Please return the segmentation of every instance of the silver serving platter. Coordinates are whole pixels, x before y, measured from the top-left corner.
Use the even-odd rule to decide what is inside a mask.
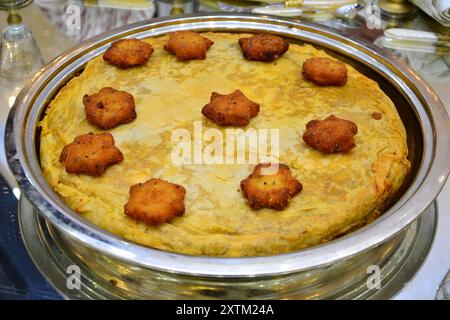
[[[371,250],[370,254],[350,259],[344,265],[357,265],[357,269],[351,267],[351,272],[343,272],[341,267],[320,268],[306,272],[295,273],[280,277],[237,279],[212,279],[199,278],[186,280],[174,274],[122,265],[112,259],[91,255],[92,251],[74,250],[67,246],[59,233],[30,203],[26,198],[22,198],[19,205],[19,225],[25,246],[33,261],[44,276],[65,299],[274,299],[391,299],[408,285],[423,264],[433,244],[437,225],[438,209],[435,202],[421,216],[386,246],[382,245],[378,250]],[[80,266],[81,284],[79,290],[67,287],[67,270],[74,265]],[[366,286],[372,273],[367,273],[367,268],[375,263],[380,268],[380,288]],[[360,259],[365,256],[370,258]]]
[[[403,63],[390,54],[367,42],[319,25],[271,17],[240,14],[206,14],[145,21],[117,29],[91,39],[64,53],[47,65],[29,81],[17,98],[8,119],[5,136],[6,152],[9,164],[20,186],[22,193],[42,215],[51,226],[61,246],[74,255],[94,272],[93,277],[105,279],[109,276],[129,280],[120,282],[123,290],[142,290],[146,286],[133,287],[138,279],[142,280],[148,271],[148,288],[155,284],[150,281],[166,284],[167,289],[162,290],[182,293],[174,280],[165,280],[164,276],[155,276],[155,272],[173,275],[180,281],[192,284],[182,290],[194,290],[197,286],[212,287],[211,282],[223,283],[223,279],[229,279],[228,284],[244,282],[248,285],[257,286],[263,282],[275,286],[280,290],[297,290],[302,286],[330,285],[330,292],[359,277],[368,276],[364,267],[382,261],[393,254],[400,245],[412,223],[421,216],[432,203],[444,184],[449,172],[450,129],[448,116],[441,102],[429,85]],[[125,37],[145,38],[158,36],[174,31],[187,29],[201,31],[246,32],[270,31],[298,43],[309,43],[327,50],[379,83],[381,88],[391,97],[399,111],[408,133],[408,144],[412,166],[411,174],[388,210],[374,222],[350,234],[325,244],[300,251],[266,257],[232,258],[198,257],[166,252],[137,245],[109,233],[86,221],[64,203],[45,181],[39,165],[39,131],[37,125],[48,103],[63,85],[82,70],[89,60],[103,53],[112,41]],[[301,274],[301,281],[293,281],[288,277]]]

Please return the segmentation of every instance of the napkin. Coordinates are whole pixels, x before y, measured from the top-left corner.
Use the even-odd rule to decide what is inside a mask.
[[[410,1],[420,8],[425,12],[443,25],[449,27],[450,25],[450,0],[412,0]]]

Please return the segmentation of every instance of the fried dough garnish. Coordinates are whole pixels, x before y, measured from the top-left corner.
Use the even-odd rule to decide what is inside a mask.
[[[343,86],[347,81],[347,69],[345,64],[339,61],[324,57],[314,57],[306,60],[303,64],[303,68],[302,73],[305,78],[320,86]]]
[[[187,30],[188,31],[181,31],[175,32],[171,34],[168,41],[164,47],[165,50],[176,55],[179,60],[187,60],[200,59],[202,60],[206,58],[206,51],[215,43],[207,38],[202,36],[195,32]]]
[[[281,37],[272,34],[266,33],[262,33],[246,38],[239,38],[239,44],[243,54],[245,58],[249,60],[264,61],[268,62],[273,61],[277,59],[286,52],[289,48],[289,43]]]
[[[130,198],[128,203],[124,206],[125,214],[133,218],[144,222],[151,225],[159,225],[164,223],[175,217],[183,215],[185,211],[184,200],[186,191],[185,188],[180,185],[174,184],[161,179],[154,179],[154,178],[142,183],[131,186],[130,191]]]
[[[248,99],[240,90],[237,90],[232,93],[227,95],[223,95],[215,92],[212,93],[209,104],[205,105],[202,109],[202,114],[216,123],[221,126],[245,126],[249,124],[250,118],[254,117],[259,113],[260,105]]]
[[[154,48],[149,44],[143,41],[136,39],[122,39],[112,43],[110,48],[104,53],[103,58],[106,61],[122,69],[125,69],[133,67],[142,65],[146,63],[153,52]]]
[[[305,132],[303,136],[304,141],[313,148],[326,153],[348,152],[349,151],[356,146],[354,139],[354,135],[356,135],[358,131],[357,125],[352,121],[341,119],[332,115],[323,120],[312,120],[307,123]]]
[[[67,173],[85,174],[93,176],[99,176],[105,172],[106,167],[121,162],[124,158],[122,153],[115,145],[114,137],[109,133],[101,133],[97,134],[89,133],[75,137],[73,142],[65,146],[62,151],[59,160],[65,164]]]
[[[245,197],[248,198],[249,206],[253,209],[259,209],[265,207],[280,210],[284,209],[288,204],[290,199],[303,190],[303,187],[301,183],[292,176],[290,169],[286,164],[274,164],[266,163],[255,166],[253,173],[248,176],[245,180],[241,181],[241,188]]]
[[[83,103],[85,107],[86,119],[92,124],[102,129],[110,129],[122,124],[130,123],[136,118],[135,103],[132,95],[124,91],[119,91],[110,87],[104,87],[99,92],[91,95],[85,95],[83,98]]]

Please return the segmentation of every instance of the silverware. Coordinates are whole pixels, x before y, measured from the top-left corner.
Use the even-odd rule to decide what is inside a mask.
[[[450,35],[439,34],[432,32],[419,30],[399,28],[392,28],[385,30],[384,35],[388,38],[393,40],[404,41],[409,41],[419,43],[427,44],[427,45],[431,44],[439,46],[450,46]]]
[[[358,3],[351,4],[345,5],[340,7],[335,10],[335,15],[340,18],[345,19],[354,19],[357,14],[366,7],[362,4]]]
[[[363,10],[364,5],[357,3],[346,4],[336,9],[330,8],[309,6],[303,5],[302,1],[297,2],[293,1],[285,1],[284,3],[267,5],[263,6],[259,5],[252,5],[252,2],[240,2],[245,5],[239,5],[220,0],[217,0],[217,4],[220,10],[227,12],[248,13],[280,16],[289,17],[296,17],[308,14],[331,13],[342,19],[353,19],[359,11]]]
[[[387,48],[398,50],[419,52],[428,53],[446,54],[450,53],[450,36],[427,31],[408,29],[396,28],[393,28],[385,30],[384,35],[380,40],[382,45]]]
[[[286,4],[276,4],[263,6],[259,5],[245,5],[241,6],[225,2],[226,1],[217,0],[217,4],[220,10],[227,12],[247,13],[262,14],[272,15],[287,16],[300,16],[304,13],[304,9],[296,6],[286,6]],[[313,12],[311,9],[308,11]]]

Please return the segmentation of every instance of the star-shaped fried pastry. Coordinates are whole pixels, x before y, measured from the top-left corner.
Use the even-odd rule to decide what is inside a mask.
[[[227,95],[223,95],[215,92],[212,93],[209,104],[205,105],[202,110],[202,114],[216,123],[221,126],[245,126],[249,124],[250,118],[254,117],[259,113],[260,105],[248,99],[240,90],[237,90],[232,93]]]
[[[239,38],[239,44],[243,54],[245,58],[249,60],[264,61],[273,61],[277,59],[286,52],[289,48],[289,43],[281,37],[267,33],[262,33],[246,38]]]
[[[165,181],[161,179],[150,179],[148,181],[131,186],[130,191],[130,197],[129,202],[124,206],[125,214],[131,217],[151,225],[159,225],[164,223],[175,217],[183,215],[185,211],[184,200],[186,191],[182,186]]]
[[[146,63],[154,50],[151,45],[143,41],[136,39],[122,39],[112,43],[110,48],[104,53],[103,58],[106,61],[122,69],[126,69],[128,68],[142,65]]]
[[[109,87],[104,87],[99,92],[91,95],[85,95],[83,98],[83,103],[85,107],[86,119],[91,123],[102,129],[110,129],[122,124],[130,123],[136,118],[135,103],[132,95],[124,91],[119,91]]]
[[[302,73],[305,78],[320,86],[343,86],[347,81],[347,69],[345,64],[337,60],[332,59],[324,57],[314,57],[306,60],[303,64],[303,68]]]
[[[266,163],[255,166],[253,173],[248,176],[245,180],[241,181],[241,188],[245,197],[248,198],[249,206],[253,209],[259,209],[265,207],[280,210],[284,209],[288,204],[290,199],[300,192],[303,188],[301,183],[293,177],[288,166],[284,164],[274,164]]]
[[[305,132],[303,136],[304,141],[313,148],[325,153],[347,152],[356,146],[354,139],[354,135],[356,135],[358,131],[357,125],[352,121],[341,119],[332,115],[323,120],[312,120],[307,123]]]
[[[60,157],[60,161],[65,163],[67,173],[85,174],[95,176],[99,176],[105,172],[106,167],[121,162],[123,159],[123,154],[115,145],[114,137],[109,133],[101,133],[97,134],[89,133],[75,137],[73,142],[65,146],[62,151]]]
[[[206,58],[206,51],[213,45],[213,41],[207,38],[202,36],[195,32],[191,31],[179,31],[171,34],[167,43],[164,47],[165,50],[176,55],[179,60],[185,60],[202,59],[202,60]]]

